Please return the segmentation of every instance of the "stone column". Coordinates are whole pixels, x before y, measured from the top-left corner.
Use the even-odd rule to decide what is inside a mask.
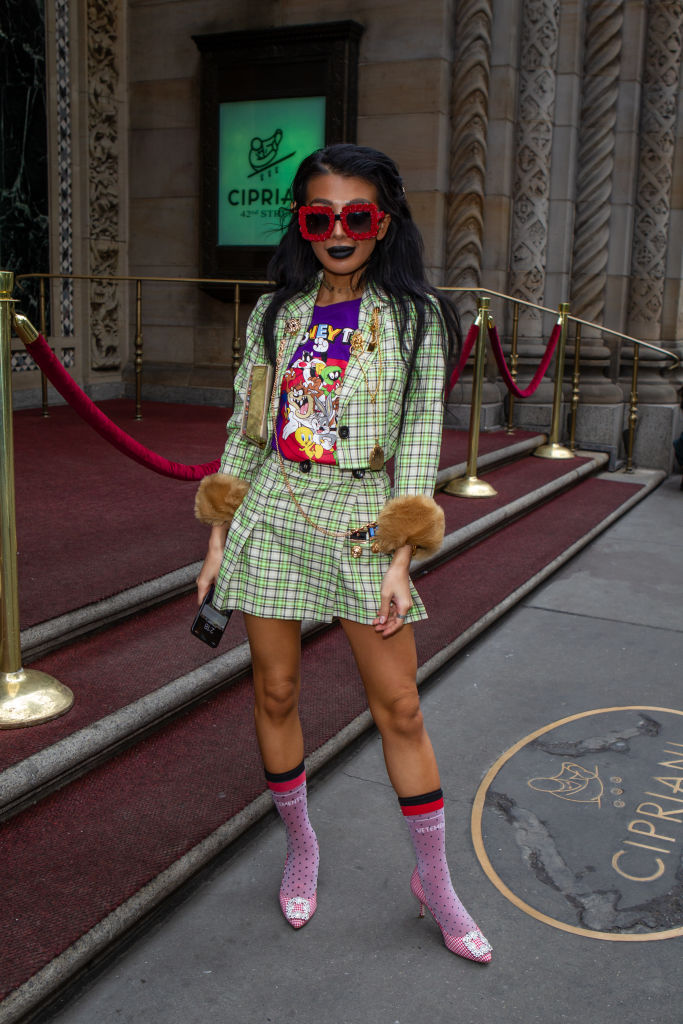
[[[87,114],[88,148],[89,246],[90,274],[121,275],[126,273],[127,262],[125,253],[126,215],[125,120],[122,116],[125,75],[120,79],[126,62],[121,60],[125,35],[125,11],[121,0],[87,0]],[[127,328],[127,288],[111,282],[101,281],[90,284],[90,351],[91,369],[98,371],[118,370],[122,364],[121,340]]]
[[[607,277],[615,153],[617,114],[624,14],[622,0],[591,0],[587,5],[585,22],[581,112],[576,171],[576,196],[570,301],[571,314],[596,323],[605,323]],[[600,331],[583,325],[582,330],[581,357],[581,398],[577,427],[577,440],[602,443],[617,451],[621,427],[622,390],[608,379],[611,354]]]
[[[451,140],[449,161],[450,185],[447,204],[446,265],[446,282],[449,286],[478,288],[481,282],[483,231],[483,212],[487,155],[487,135],[492,16],[491,0],[458,0],[455,13],[455,42],[451,97]],[[462,314],[476,312],[476,295],[465,293],[457,302]]]
[[[560,8],[559,0],[523,0],[523,19],[521,40],[516,143],[508,293],[534,303],[543,304],[545,291],[551,171],[551,156],[555,102]],[[547,341],[543,315],[538,311],[521,307],[519,327],[520,379],[524,382],[531,377],[542,356]],[[533,404],[547,403],[551,395],[551,381],[543,382],[536,394],[536,400],[517,407],[520,417],[531,426],[534,420]]]
[[[671,208],[678,107],[681,88],[681,70],[683,23],[683,3],[679,0],[651,0],[648,10],[646,53],[640,120],[640,145],[627,330],[630,335],[672,348],[674,339],[663,337],[665,285],[667,276],[667,259],[675,249],[680,264],[680,231],[672,230]],[[656,404],[676,403],[675,388],[661,376],[660,371],[666,360],[656,354],[642,350],[639,403]],[[627,356],[622,360],[623,370],[627,369],[629,360]]]
[[[454,295],[454,300],[461,315],[465,333],[476,316],[477,306],[476,289],[481,285],[485,188],[492,19],[491,0],[457,0],[455,11],[455,40],[451,94],[451,140],[449,160],[449,190],[447,200],[446,253],[446,284],[455,287],[471,287],[473,291]],[[462,427],[468,426],[471,395],[471,373],[465,373],[450,397],[448,421]],[[496,426],[501,416],[500,392],[494,383],[485,382],[482,406],[482,426]]]

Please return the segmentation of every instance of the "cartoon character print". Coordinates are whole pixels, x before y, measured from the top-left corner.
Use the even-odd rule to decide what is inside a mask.
[[[325,450],[333,451],[337,439],[336,424],[336,415],[338,400],[327,392],[323,395],[315,397],[315,410],[310,422],[313,433],[313,440]]]
[[[337,418],[339,399],[346,362],[344,358],[334,358],[329,346],[342,331],[327,324],[317,324],[301,334],[295,357],[282,377],[282,441],[294,446],[291,458],[297,450],[300,456],[311,460],[334,461],[337,436]]]
[[[287,403],[285,409],[285,417],[287,421],[282,435],[284,441],[300,427],[308,425],[316,409],[315,400],[319,389],[316,381],[312,383],[304,379],[295,377],[287,391]]]
[[[320,459],[323,454],[324,450],[323,446],[315,441],[314,435],[308,427],[300,427],[296,429],[294,436],[301,449],[309,459]]]

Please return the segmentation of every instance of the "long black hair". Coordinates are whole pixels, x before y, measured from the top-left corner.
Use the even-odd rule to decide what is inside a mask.
[[[320,267],[310,242],[303,239],[298,227],[298,208],[306,204],[308,183],[312,177],[331,173],[365,180],[376,188],[379,208],[392,217],[384,239],[378,241],[360,274],[359,283],[361,287],[369,284],[388,295],[397,311],[401,351],[408,368],[405,396],[409,389],[427,320],[439,315],[443,324],[442,334],[445,360],[454,359],[461,341],[460,321],[456,310],[427,281],[423,258],[422,238],[414,222],[406,199],[404,186],[396,165],[388,156],[372,148],[343,143],[326,146],[302,160],[292,183],[292,214],[286,231],[269,264],[268,273],[277,286],[264,316],[263,329],[267,357],[274,365],[276,357],[275,325],[277,314],[287,300],[310,286]]]

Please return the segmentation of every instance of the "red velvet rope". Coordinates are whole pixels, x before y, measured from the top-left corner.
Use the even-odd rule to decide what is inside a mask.
[[[520,389],[515,383],[507,366],[504,354],[497,330],[495,325],[489,328],[489,334],[493,351],[499,370],[508,389],[518,398],[526,398],[533,394],[538,387],[548,368],[560,336],[561,328],[560,324],[555,324],[542,360],[529,385],[524,389]]]
[[[469,330],[463,345],[459,361],[452,373],[449,382],[446,397],[447,397],[457,382],[462,371],[467,361],[478,336],[479,326],[473,322]]]
[[[39,335],[35,341],[25,345],[28,352],[56,389],[75,411],[101,436],[121,452],[140,464],[161,475],[184,480],[197,480],[218,470],[220,464],[218,460],[205,464],[192,466],[170,461],[146,448],[110,420],[88,397],[67,372],[53,353],[43,336]]]

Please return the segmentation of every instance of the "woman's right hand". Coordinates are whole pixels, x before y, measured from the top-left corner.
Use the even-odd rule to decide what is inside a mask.
[[[198,604],[202,603],[211,586],[215,584],[222,560],[228,529],[225,525],[212,527],[211,535],[206,556],[199,574],[197,578]]]

